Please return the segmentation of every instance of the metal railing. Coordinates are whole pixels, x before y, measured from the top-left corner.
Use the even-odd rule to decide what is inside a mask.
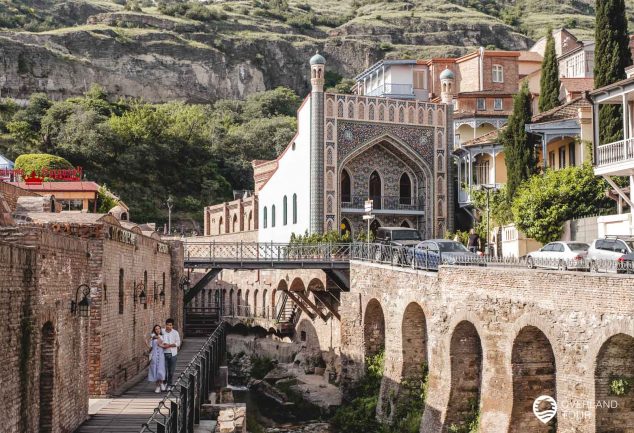
[[[200,413],[202,404],[206,403],[210,392],[215,385],[215,379],[218,374],[220,365],[225,364],[226,350],[226,322],[221,323],[202,346],[177,379],[171,389],[159,403],[146,423],[142,424],[140,433],[193,433],[195,425],[200,422]]]
[[[243,262],[294,262],[331,262],[335,261],[344,262],[349,261],[350,244],[346,243],[295,244],[281,243],[262,243],[252,242],[226,243],[208,242],[186,241],[184,245],[186,260],[204,260],[216,264]]]
[[[408,268],[429,271],[437,271],[443,265],[482,267],[500,267],[559,270],[602,272],[625,274],[634,274],[634,261],[622,259],[590,259],[586,257],[568,259],[523,257],[498,257],[479,255],[457,255],[435,251],[385,245],[370,243],[354,243],[351,249],[351,259],[367,262],[385,264],[397,267]]]
[[[616,142],[600,145],[597,148],[597,166],[601,166],[618,163],[634,159],[634,138],[627,138],[629,139],[621,140]]]
[[[413,95],[414,93],[413,84],[384,83],[376,87],[368,92],[365,96],[379,96],[402,95]]]
[[[384,196],[371,196],[369,199],[373,200],[373,208],[376,210],[424,210],[424,197],[416,197]],[[365,200],[369,200],[367,195],[353,195],[355,196],[343,197],[347,200],[342,200],[341,204],[342,208],[355,209],[364,209]]]

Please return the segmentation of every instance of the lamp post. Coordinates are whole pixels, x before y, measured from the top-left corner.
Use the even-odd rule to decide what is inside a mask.
[[[169,195],[166,202],[168,209],[168,235],[171,235],[171,210],[173,206],[173,200],[171,196],[172,195]]]
[[[77,314],[81,317],[88,317],[89,313],[90,299],[90,287],[85,284],[81,284],[76,288],[76,292],[75,297],[71,302],[71,314],[77,315]],[[78,301],[80,290],[82,294],[82,299]]]

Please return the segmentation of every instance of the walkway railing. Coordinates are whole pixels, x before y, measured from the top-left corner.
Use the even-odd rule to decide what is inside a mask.
[[[174,383],[173,387],[158,405],[151,417],[142,426],[140,433],[193,433],[195,424],[200,423],[200,413],[202,404],[207,402],[208,397],[215,384],[215,379],[218,375],[220,366],[225,362],[226,354],[226,323],[222,322],[203,345]]]
[[[332,243],[310,244],[266,243],[249,242],[229,243],[186,241],[184,245],[185,253],[185,261],[190,263],[203,262],[210,267],[218,266],[222,267],[222,265],[260,262],[264,264],[273,264],[283,262],[299,262],[303,263],[308,262],[320,263],[327,262],[349,262],[350,244],[344,243],[340,244]]]
[[[597,148],[597,166],[601,166],[623,162],[631,160],[634,160],[634,138],[630,138],[625,140],[621,140],[616,142],[600,145]]]
[[[424,210],[424,197],[417,197],[385,196],[371,196],[370,199],[373,200],[373,208],[376,210],[418,210],[416,211]],[[354,196],[343,197],[342,200],[341,207],[347,209],[359,209],[364,210],[365,201],[369,199],[367,195],[352,195]]]
[[[399,267],[430,271],[437,271],[440,265],[483,267],[510,267],[517,268],[567,270],[634,274],[634,261],[623,259],[589,259],[585,256],[567,259],[529,257],[501,257],[470,255],[458,255],[429,250],[389,246],[380,244],[354,243],[351,248],[351,260],[384,264]]]

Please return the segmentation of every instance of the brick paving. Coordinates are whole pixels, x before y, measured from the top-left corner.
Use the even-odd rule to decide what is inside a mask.
[[[102,407],[78,428],[75,433],[138,433],[142,425],[151,415],[153,411],[165,394],[164,392],[158,394],[154,393],[155,384],[149,382],[144,378],[119,397],[111,399],[109,403]],[[178,377],[206,340],[205,338],[189,338],[184,341],[178,356],[176,371],[176,377]]]

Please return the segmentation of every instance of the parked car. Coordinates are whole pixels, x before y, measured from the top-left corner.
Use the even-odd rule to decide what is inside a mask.
[[[444,239],[431,239],[419,243],[413,250],[413,258],[415,266],[431,270],[437,270],[440,264],[463,265],[476,264],[482,266],[486,265],[484,258],[476,253],[471,252],[461,243],[456,241]]]
[[[602,271],[618,272],[622,273],[629,272],[634,272],[634,238],[630,236],[607,236],[604,238],[594,240],[590,246],[587,256],[590,266],[591,271],[597,272]]]
[[[386,260],[392,260],[398,263],[407,263],[408,251],[417,245],[422,239],[419,232],[415,229],[402,227],[379,227],[375,239],[375,244],[378,244],[375,254],[375,259],[383,261]]]
[[[588,252],[590,246],[586,243],[580,242],[561,242],[553,242],[549,243],[540,249],[536,251],[529,253],[526,258],[526,263],[529,268],[544,268],[565,270],[569,269],[588,270],[588,263],[586,259]]]

